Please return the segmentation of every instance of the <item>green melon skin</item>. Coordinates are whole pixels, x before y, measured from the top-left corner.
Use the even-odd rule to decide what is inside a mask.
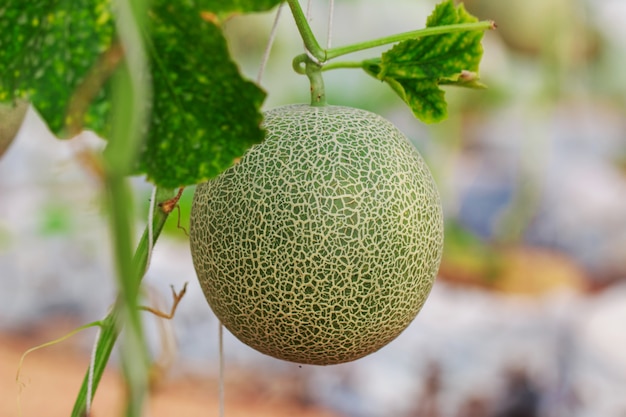
[[[404,135],[389,122],[375,114],[351,107],[292,105],[269,110],[265,115],[266,140],[249,150],[240,162],[212,180],[197,186],[191,212],[190,241],[194,265],[208,303],[226,328],[242,342],[261,352],[283,360],[306,364],[328,365],[352,361],[376,351],[398,336],[417,315],[431,289],[439,266],[443,243],[443,218],[439,195],[431,175],[421,156]]]

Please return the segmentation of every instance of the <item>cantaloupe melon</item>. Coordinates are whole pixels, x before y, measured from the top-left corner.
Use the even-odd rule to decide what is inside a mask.
[[[443,221],[439,195],[432,177],[422,158],[405,136],[388,121],[372,113],[348,107],[293,105],[268,111],[265,116],[266,139],[260,144],[252,147],[238,163],[214,179],[197,186],[192,207],[190,241],[195,269],[209,305],[228,330],[244,343],[268,355],[293,362],[325,365],[351,361],[376,351],[398,336],[417,315],[430,291],[440,263],[443,240]]]

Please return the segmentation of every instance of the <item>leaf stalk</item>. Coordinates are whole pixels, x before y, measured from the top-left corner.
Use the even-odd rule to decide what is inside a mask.
[[[492,21],[480,21],[480,22],[445,25],[429,27],[413,31],[405,32],[349,45],[329,49],[325,51],[325,58],[328,60],[344,55],[393,43],[430,36],[448,34],[468,31],[489,30],[495,29],[495,23]]]
[[[304,43],[307,53],[296,56],[293,61],[293,69],[300,74],[309,74],[305,64],[310,61],[320,67],[323,71],[342,68],[363,68],[365,61],[351,61],[335,63],[327,63],[329,60],[352,53],[403,41],[425,37],[471,31],[496,30],[496,23],[492,20],[488,20],[476,22],[434,26],[387,36],[367,41],[328,49],[321,48],[315,37],[301,8],[298,0],[287,0]]]

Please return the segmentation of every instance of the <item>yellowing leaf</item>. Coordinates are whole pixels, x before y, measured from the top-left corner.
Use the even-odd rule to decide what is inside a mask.
[[[152,103],[145,103],[151,112],[147,123],[146,140],[137,160],[135,174],[144,174],[157,185],[170,188],[198,183],[216,175],[229,166],[252,144],[263,139],[260,108],[266,94],[253,83],[243,79],[231,58],[221,29],[206,19],[207,13],[218,15],[265,10],[280,2],[276,0],[247,0],[227,1],[199,0],[193,3],[153,0],[148,15],[149,28],[143,33],[149,60]],[[31,102],[53,132],[61,137],[70,137],[85,129],[90,129],[107,138],[110,134],[110,117],[112,102],[110,79],[124,61],[124,52],[117,38],[110,0],[8,0],[0,6],[0,103],[22,98]]]
[[[443,92],[438,85],[453,85],[477,88],[485,87],[478,80],[478,69],[483,51],[480,41],[483,35],[483,30],[463,31],[422,37],[401,42],[383,54],[381,58],[365,61],[363,68],[367,73],[389,84],[392,88],[412,109],[416,117],[427,123],[442,121],[447,115],[447,108]],[[453,0],[446,0],[437,6],[427,21],[426,27],[432,27],[477,22],[477,19],[467,12],[463,5],[455,6]]]
[[[218,27],[203,20],[195,9],[185,7],[180,4],[169,3],[153,7],[151,15],[153,31],[149,50],[152,64],[153,98],[153,111],[145,147],[140,158],[139,172],[146,172],[149,179],[158,184],[170,188],[198,183],[215,176],[228,167],[251,145],[262,140],[264,132],[259,128],[262,118],[259,109],[266,95],[259,87],[241,77],[236,66],[230,58],[225,39]]]

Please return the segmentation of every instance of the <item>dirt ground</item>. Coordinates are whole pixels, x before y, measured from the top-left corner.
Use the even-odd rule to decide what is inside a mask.
[[[27,356],[21,372],[20,385],[16,381],[16,372],[21,355],[28,349],[45,340],[41,335],[0,334],[0,417],[56,417],[69,416],[89,361],[85,354],[67,342],[37,351]],[[225,417],[241,417],[245,416],[266,417],[340,417],[329,411],[300,401],[289,392],[289,382],[260,389],[253,375],[244,375],[236,372],[226,379]],[[146,415],[152,417],[171,417],[218,416],[219,411],[217,382],[207,378],[189,377],[169,377],[161,380],[151,394]],[[103,378],[94,401],[92,415],[98,417],[121,416],[124,394],[120,376],[116,369],[109,369]],[[287,391],[281,396],[282,387]]]

